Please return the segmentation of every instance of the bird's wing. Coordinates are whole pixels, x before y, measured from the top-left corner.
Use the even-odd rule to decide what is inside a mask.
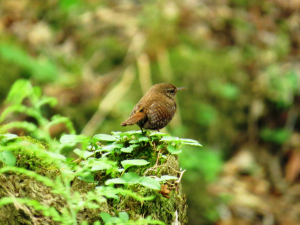
[[[130,117],[136,113],[138,112],[142,112],[143,110],[142,104],[140,102],[136,104],[132,111],[130,115]]]
[[[129,118],[123,122],[122,121],[121,126],[129,126],[133,125],[142,120],[146,118],[146,114],[143,111],[143,107],[140,106],[142,105],[138,103],[134,108],[131,113]]]
[[[142,120],[145,119],[146,115],[145,113],[141,112],[137,112],[135,113],[128,118],[128,119],[121,123],[122,126],[129,126],[133,125]]]

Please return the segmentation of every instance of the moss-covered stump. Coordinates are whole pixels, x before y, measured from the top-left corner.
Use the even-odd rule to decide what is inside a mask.
[[[56,142],[51,143],[46,147],[39,142],[32,139],[15,137],[9,140],[7,136],[3,136],[2,143],[13,150],[12,152],[17,155],[15,165],[8,167],[0,161],[0,205],[0,224],[62,224],[80,224],[84,222],[89,225],[99,221],[109,224],[121,224],[127,221],[143,221],[135,224],[148,224],[147,221],[160,221],[166,224],[187,224],[187,218],[186,214],[187,206],[185,197],[182,193],[180,182],[184,172],[179,170],[178,158],[177,154],[181,151],[180,147],[185,144],[200,145],[197,141],[186,139],[181,139],[160,133],[142,133],[138,131],[124,133],[116,132],[111,135],[96,135],[92,138],[85,138],[75,135],[67,135],[61,138],[61,145]],[[73,151],[81,157],[75,160],[69,159],[58,153],[47,153],[53,145],[62,149],[75,140],[80,141],[88,148],[84,150],[77,149]],[[104,216],[117,220],[124,220],[117,223],[108,223]],[[12,153],[5,152],[9,157],[13,157]]]
[[[108,158],[114,161],[117,161],[121,167],[121,161],[133,159],[144,159],[150,163],[144,166],[133,166],[125,171],[138,174],[140,176],[160,177],[164,175],[174,176],[180,178],[177,181],[169,180],[162,184],[160,191],[150,189],[138,184],[129,186],[132,190],[145,196],[156,196],[153,200],[150,201],[140,202],[130,197],[125,197],[120,199],[120,202],[113,202],[109,205],[118,211],[126,210],[131,217],[136,220],[141,217],[146,217],[150,215],[153,218],[164,222],[167,224],[187,224],[187,218],[186,214],[187,206],[184,194],[182,194],[180,181],[184,171],[179,171],[179,164],[177,154],[171,154],[168,150],[170,145],[173,147],[174,153],[179,153],[179,149],[183,143],[178,138],[174,138],[162,133],[149,133],[143,134],[138,131],[132,131],[134,132],[122,133],[115,132],[114,134],[120,136],[118,143],[123,144],[114,150],[114,154],[110,154]],[[127,148],[133,147],[132,152],[123,152],[122,149]],[[101,183],[105,183],[105,179],[99,182]],[[165,141],[164,136],[168,137]]]
[[[187,207],[185,195],[181,191],[181,185],[174,182],[162,185],[162,191],[152,190],[147,188],[140,185],[135,185],[131,187],[134,191],[141,194],[145,196],[156,196],[153,200],[148,201],[140,202],[128,196],[121,198],[119,202],[111,202],[109,205],[114,209],[118,211],[122,211],[126,210],[131,217],[131,218],[135,220],[141,217],[145,217],[150,216],[154,219],[162,221],[168,224],[187,224],[187,218],[186,213]],[[178,161],[176,156],[168,155],[163,165],[158,165],[157,170],[160,169],[159,174],[162,175],[168,175],[177,176],[181,173],[178,172]],[[149,171],[153,172],[157,168],[153,167],[154,168],[148,167]],[[144,173],[148,171],[146,170]]]
[[[52,189],[48,187],[44,184],[35,180],[25,175],[9,174],[0,174],[0,198],[7,197],[26,198],[37,201],[46,206],[53,207],[62,214],[67,203],[65,198],[58,194],[52,193]],[[32,207],[25,204],[20,204],[17,201],[13,204],[5,205],[0,208],[0,225],[20,225],[18,224],[26,225],[39,225],[44,224],[55,225],[60,223],[52,220],[52,218],[46,216]],[[78,222],[86,220],[89,224],[100,219],[99,213],[104,212],[109,213],[109,208],[106,201],[104,202],[96,209],[83,208],[77,215]],[[94,184],[89,183],[75,179],[76,187],[72,188],[74,192],[77,191],[81,194],[85,195],[96,187]],[[56,172],[52,174],[55,176]]]
[[[167,224],[187,224],[186,210],[187,206],[185,197],[181,192],[180,184],[175,188],[170,190],[166,197],[157,191],[148,189],[142,186],[137,185],[133,191],[147,195],[155,195],[154,199],[150,201],[140,202],[129,196],[125,196],[121,197],[120,201],[111,201],[105,202],[96,209],[90,209],[86,208],[80,211],[77,216],[78,222],[85,220],[91,223],[100,219],[100,212],[106,212],[114,216],[119,211],[127,211],[133,220],[137,220],[138,218],[150,216],[154,219],[163,221]],[[66,201],[61,195],[52,193],[50,188],[32,178],[25,175],[9,174],[0,174],[0,198],[5,197],[9,197],[28,198],[39,202],[44,205],[55,207],[60,213]],[[48,217],[35,210],[28,205],[15,203],[4,206],[0,208],[0,225],[29,224],[60,224]],[[168,155],[167,159],[160,172],[163,176],[164,174],[177,176],[179,174],[172,169],[178,169],[178,162],[175,156]],[[77,191],[81,194],[84,195],[95,188],[94,184],[75,179],[72,185],[73,191]],[[52,174],[56,175],[56,172]]]

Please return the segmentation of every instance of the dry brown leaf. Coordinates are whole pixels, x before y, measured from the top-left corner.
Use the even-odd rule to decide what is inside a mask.
[[[170,193],[172,192],[168,189],[168,185],[166,184],[161,186],[161,190],[158,192],[161,193],[164,197],[169,198],[170,197],[169,194]]]

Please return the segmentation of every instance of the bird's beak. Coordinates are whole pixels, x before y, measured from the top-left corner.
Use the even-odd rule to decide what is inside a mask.
[[[182,90],[186,90],[188,88],[184,87],[178,87],[177,89],[178,91]]]

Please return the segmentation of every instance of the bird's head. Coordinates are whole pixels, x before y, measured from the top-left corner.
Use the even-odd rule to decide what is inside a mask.
[[[183,87],[177,87],[171,84],[165,83],[161,83],[153,86],[149,91],[152,91],[161,93],[166,96],[173,99],[175,98],[177,91],[181,90],[185,90],[187,88]]]

